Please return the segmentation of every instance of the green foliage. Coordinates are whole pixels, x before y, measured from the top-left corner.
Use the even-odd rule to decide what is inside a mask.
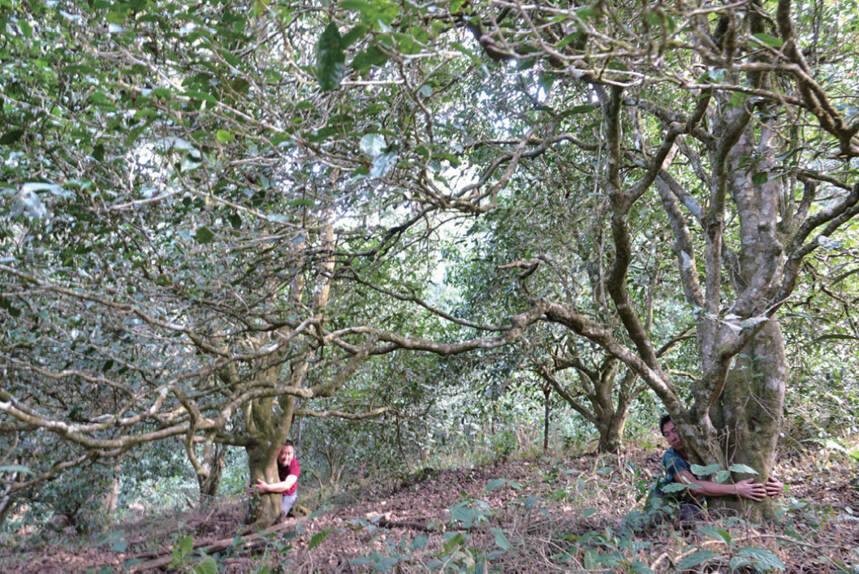
[[[64,473],[61,480],[54,480],[43,484],[41,488],[16,500],[18,506],[24,509],[23,518],[24,522],[44,526],[55,516],[64,514],[77,531],[83,533],[92,533],[99,532],[110,523],[113,517],[110,513],[113,494],[114,482],[118,477],[113,466],[98,464],[83,464]],[[28,467],[34,472],[45,472],[51,465],[41,457],[43,445],[26,441],[34,446],[30,454],[37,457]],[[65,447],[60,443],[45,440],[45,445],[53,445],[52,455],[62,456]],[[16,469],[19,479],[33,474]]]
[[[491,509],[485,501],[465,499],[450,508],[450,512],[452,527],[456,529],[442,533],[442,547],[425,566],[434,571],[455,572],[476,572],[493,571],[492,562],[514,549],[503,529],[489,526],[488,531],[492,535],[493,549],[488,551],[473,544],[473,538],[469,531],[484,527],[491,517]],[[394,543],[385,539],[384,544],[387,550],[383,553],[374,551],[366,556],[350,560],[351,564],[356,566],[371,565],[374,571],[385,572],[395,567],[406,568],[414,564],[423,564],[416,561],[417,556],[423,555],[430,538],[424,535],[419,535],[409,540],[405,537]],[[368,528],[372,534],[375,527],[370,523],[360,520],[354,523],[356,528]]]
[[[468,529],[487,522],[491,514],[491,507],[487,502],[480,500],[464,500],[450,508],[451,520],[461,523],[462,528]]]
[[[767,549],[751,546],[737,547],[736,542],[727,529],[706,525],[700,525],[697,530],[702,534],[725,543],[731,571],[740,571],[744,567],[750,567],[760,573],[786,570],[786,566],[777,556]],[[684,557],[678,565],[678,570],[690,569],[717,559],[721,561],[724,555],[708,549],[700,549],[693,545],[689,550],[684,552]]]
[[[768,550],[756,547],[749,546],[738,549],[735,556],[732,557],[730,563],[732,571],[737,570],[745,566],[750,566],[754,568],[756,572],[762,573],[785,570],[786,566],[778,557]]]
[[[186,564],[193,549],[194,540],[191,535],[186,535],[177,540],[173,548],[172,555],[173,559],[171,563],[171,568],[179,568]]]
[[[121,530],[117,531],[112,531],[109,536],[110,542],[109,548],[111,552],[124,553],[127,548],[126,533]]]
[[[491,443],[492,450],[495,459],[502,462],[506,462],[512,453],[516,451],[519,445],[515,433],[511,430],[504,430],[492,436]]]
[[[316,69],[317,77],[320,87],[324,91],[331,91],[338,87],[345,70],[345,56],[343,50],[343,40],[335,23],[331,22],[326,26],[319,39],[316,49],[317,58]]]
[[[239,497],[244,496],[247,487],[248,475],[247,455],[244,449],[231,451],[225,457],[225,466],[222,473],[221,482],[219,493],[226,497]]]
[[[677,566],[679,570],[687,570],[705,563],[715,558],[720,557],[718,553],[708,550],[697,550],[685,557],[679,562]]]
[[[323,542],[330,532],[330,529],[325,529],[312,535],[309,544],[308,542],[307,551],[311,550]]]
[[[211,557],[207,557],[193,565],[193,572],[196,574],[217,574],[218,570],[218,566],[216,561]]]

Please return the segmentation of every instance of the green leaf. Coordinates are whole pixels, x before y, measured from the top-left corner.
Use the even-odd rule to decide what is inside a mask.
[[[702,525],[697,528],[701,533],[705,534],[717,539],[720,539],[729,545],[732,539],[730,533],[726,530],[709,525]]]
[[[555,74],[546,73],[542,73],[539,75],[538,82],[539,86],[546,92],[550,90],[556,78]]]
[[[193,547],[193,536],[187,535],[179,540],[174,548],[173,556],[178,558],[182,558],[188,555],[192,551]]]
[[[578,31],[563,38],[556,46],[556,50],[560,50],[572,42],[577,40],[583,36],[582,32]]]
[[[464,528],[470,528],[477,516],[474,509],[471,508],[464,503],[462,503],[455,506],[451,509],[451,517],[455,520],[463,523]]]
[[[719,470],[716,474],[715,481],[719,483],[724,483],[728,481],[731,475],[730,471],[722,469],[724,470]]]
[[[332,529],[328,528],[314,534],[311,538],[307,548],[308,551],[316,547],[324,541]]]
[[[7,472],[24,473],[34,475],[34,472],[26,466],[18,465],[7,465],[5,466],[0,466],[0,473]]]
[[[104,144],[99,143],[94,146],[92,155],[94,159],[100,162],[104,161],[104,155],[105,151]]]
[[[229,143],[234,141],[234,137],[232,133],[226,130],[217,130],[216,135],[216,139],[221,143]]]
[[[828,340],[859,340],[859,338],[851,335],[843,334],[826,334],[815,338],[813,342],[820,342]]]
[[[720,464],[713,464],[705,466],[694,464],[691,467],[691,472],[698,477],[710,475],[718,471],[722,468]]]
[[[125,539],[126,534],[124,530],[118,530],[110,534],[110,551],[117,553],[124,553],[127,549],[127,543]]]
[[[9,299],[0,295],[0,309],[4,309],[14,318],[18,318],[21,314],[20,309],[16,308]],[[0,467],[1,468],[7,468],[5,467]]]
[[[387,62],[387,57],[376,45],[370,45],[363,51],[356,54],[352,61],[351,65],[354,70],[360,73],[364,73],[374,66],[380,66]]]
[[[387,0],[375,0],[371,3],[364,0],[346,0],[339,5],[344,9],[358,11],[361,15],[362,22],[379,30],[386,31],[390,31],[390,27],[400,10],[399,6]]]
[[[561,115],[566,116],[583,113],[588,113],[597,110],[597,106],[590,104],[584,104],[571,107],[570,109],[566,111]]]
[[[654,571],[645,563],[639,560],[635,560],[631,565],[632,570],[638,574],[654,574]]]
[[[13,129],[4,133],[2,137],[0,137],[0,145],[11,145],[18,141],[22,137],[24,133],[24,129]]]
[[[749,559],[749,564],[754,566],[758,572],[768,572],[774,570],[785,570],[785,565],[776,555],[769,551],[761,548],[748,546],[741,548],[737,553],[738,557]]]
[[[493,527],[489,529],[493,532],[496,545],[500,548],[506,551],[510,550],[510,546],[509,542],[501,529],[497,527]]]
[[[665,20],[667,28],[670,33],[674,33],[676,30],[677,26],[675,21],[669,14],[665,13],[664,14]]]
[[[212,557],[206,557],[206,558],[194,566],[193,571],[196,574],[218,574],[218,569],[217,564]]]
[[[197,242],[201,244],[207,244],[213,242],[214,238],[214,233],[206,227],[204,226],[197,229],[195,233],[194,237]]]
[[[374,552],[372,556],[373,558],[374,570],[378,572],[385,572],[391,569],[399,562],[398,558],[377,553]]]
[[[227,219],[231,225],[235,229],[240,229],[242,222],[241,217],[237,214],[234,213],[227,216]]]
[[[465,2],[465,0],[451,0],[449,4],[449,9],[452,14],[458,13],[461,9]]]
[[[27,38],[32,38],[32,28],[25,18],[20,18],[17,23],[23,35]]]
[[[751,566],[751,562],[748,558],[737,556],[733,556],[730,560],[730,571],[735,572],[745,567]]]
[[[744,464],[737,464],[733,464],[728,467],[731,472],[745,474],[758,474],[758,471]]]
[[[414,37],[410,34],[394,33],[393,35],[397,42],[397,46],[399,51],[404,54],[415,54],[419,53],[421,49],[420,45],[416,42]]]
[[[201,91],[199,90],[189,89],[184,92],[188,97],[205,101],[209,103],[215,104],[219,101],[214,96],[206,92]]]
[[[752,182],[757,185],[765,184],[768,180],[768,174],[763,172],[757,172],[752,177]]]
[[[686,485],[679,483],[675,482],[662,487],[662,492],[667,494],[685,491],[688,489],[688,485]]]
[[[341,48],[345,50],[347,48],[353,43],[368,32],[368,28],[362,24],[358,24],[352,28],[343,35],[341,41]]]
[[[465,539],[464,535],[461,533],[457,533],[447,541],[444,546],[444,553],[449,554],[453,548],[464,543]]]
[[[490,481],[487,485],[485,489],[488,492],[502,487],[507,484],[507,480],[503,478],[498,478]]]
[[[428,543],[430,539],[426,536],[422,535],[418,535],[412,540],[411,545],[412,549],[423,549]]]
[[[324,91],[332,91],[338,87],[345,71],[345,56],[342,45],[342,38],[335,23],[331,21],[321,35],[317,44],[316,72],[320,88]]]
[[[763,33],[757,33],[752,35],[764,44],[771,47],[778,48],[782,46],[783,42],[780,38],[776,37]]]
[[[677,570],[680,571],[690,569],[720,556],[719,554],[708,550],[699,550],[688,556],[687,556],[677,564]]]
[[[595,15],[596,11],[594,8],[588,7],[584,7],[582,8],[577,8],[575,11],[576,15],[583,19],[587,19],[591,18]]]

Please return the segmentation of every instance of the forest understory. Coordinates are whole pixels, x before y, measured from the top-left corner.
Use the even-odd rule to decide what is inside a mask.
[[[683,528],[669,522],[646,534],[631,535],[620,528],[623,516],[642,505],[644,492],[659,470],[659,452],[630,447],[620,455],[584,455],[574,458],[542,457],[536,460],[513,460],[475,469],[424,470],[394,484],[370,483],[355,486],[322,503],[309,517],[288,518],[263,536],[242,533],[246,501],[222,499],[207,509],[150,516],[85,537],[71,530],[34,532],[17,546],[0,550],[0,572],[96,572],[176,571],[185,572],[601,572],[859,572],[859,471],[855,462],[823,451],[780,461],[777,470],[787,489],[779,504],[779,521],[773,524],[754,524],[738,517],[705,521]]]

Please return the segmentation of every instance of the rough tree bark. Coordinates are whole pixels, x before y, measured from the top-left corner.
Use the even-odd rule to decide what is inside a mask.
[[[204,507],[210,504],[218,495],[224,462],[225,448],[219,444],[215,444],[208,439],[204,445],[203,460],[201,464],[202,472],[196,472],[199,490],[199,504]]]
[[[779,185],[777,181],[756,179],[755,173],[768,173],[773,170],[776,151],[772,143],[772,131],[764,124],[756,130],[748,125],[730,152],[726,166],[731,175],[728,182],[739,218],[740,240],[739,252],[731,275],[733,289],[736,294],[731,310],[733,315],[761,322],[759,330],[734,358],[721,393],[710,412],[725,456],[725,464],[742,463],[758,471],[756,479],[766,480],[773,467],[784,402],[785,384],[789,375],[784,342],[777,318],[766,314],[767,308],[777,297],[784,278],[784,235],[778,232],[779,204]],[[716,505],[738,507],[738,501],[728,498],[716,500]],[[769,505],[764,502],[759,510],[769,514]],[[739,479],[749,477],[741,473],[735,477]]]

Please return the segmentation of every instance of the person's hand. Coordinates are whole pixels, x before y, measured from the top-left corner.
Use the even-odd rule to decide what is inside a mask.
[[[262,479],[258,479],[257,483],[256,483],[255,487],[254,487],[259,494],[263,494],[268,492],[268,484]]]
[[[782,482],[777,479],[773,477],[769,477],[765,485],[766,493],[767,496],[773,498],[779,497],[783,492],[784,486]]]
[[[767,488],[762,484],[753,482],[753,479],[749,478],[738,482],[734,484],[736,496],[756,501],[762,501],[767,495]]]

